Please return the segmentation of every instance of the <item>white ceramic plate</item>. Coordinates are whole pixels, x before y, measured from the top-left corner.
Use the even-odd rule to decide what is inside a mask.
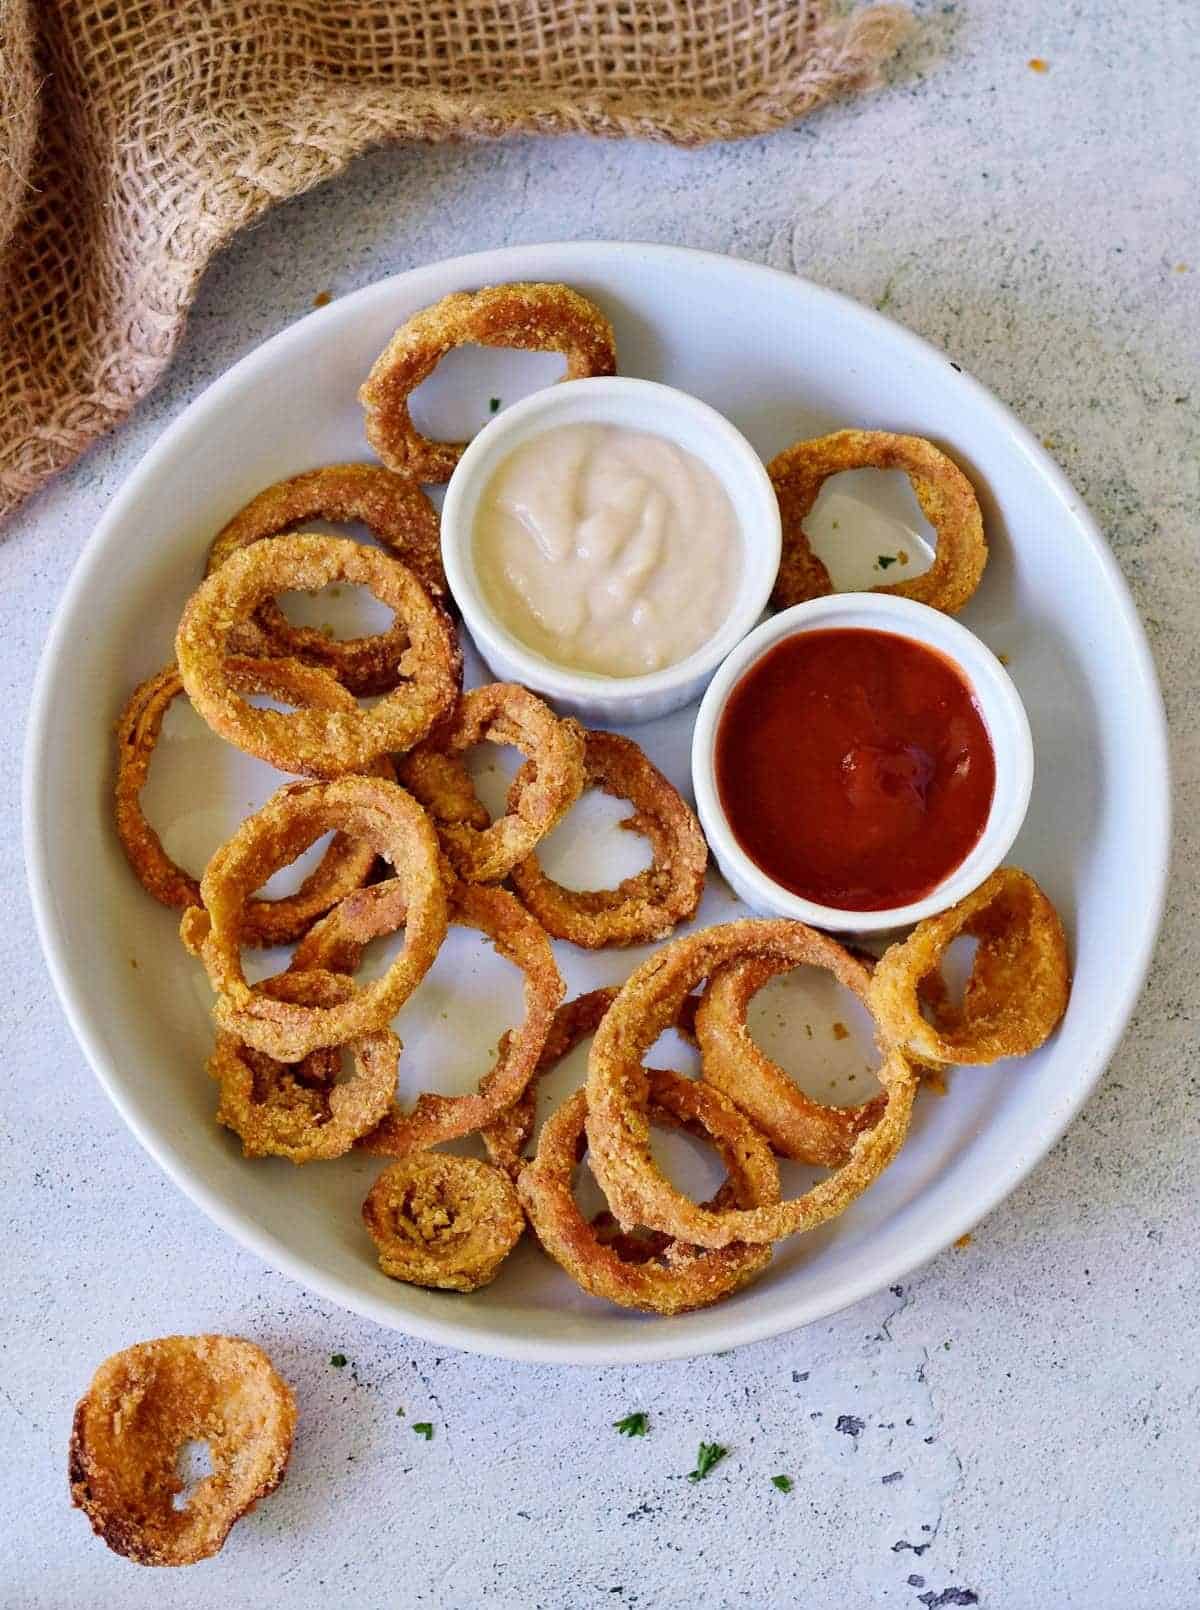
[[[435,1342],[521,1359],[588,1363],[669,1359],[761,1339],[826,1315],[902,1277],[977,1222],[1036,1164],[1078,1111],[1115,1047],[1139,993],[1161,915],[1168,840],[1168,784],[1163,711],[1143,635],[1114,562],[1079,499],[1041,448],[1002,406],[940,353],[881,316],[799,279],[742,261],[660,246],[580,243],[512,248],[438,264],[382,282],[314,313],[249,355],[196,401],[149,452],[90,540],[70,582],[45,651],[30,721],[26,781],[27,857],[32,896],[50,971],[80,1045],[125,1121],[166,1171],[220,1224],[268,1261],[339,1304]],[[884,1177],[833,1225],[781,1245],[765,1278],[718,1308],[669,1320],[637,1315],[591,1299],[524,1243],[492,1287],[469,1297],[423,1291],[384,1279],[358,1219],[359,1203],[379,1164],[356,1158],[298,1169],[282,1161],[243,1162],[236,1139],[213,1124],[214,1090],[203,1069],[211,1038],[206,986],[175,938],[176,918],[146,897],[125,865],[111,824],[112,723],[134,684],[170,658],[174,624],[217,528],[261,486],[316,464],[367,456],[355,388],[399,320],[450,291],[506,279],[566,280],[598,300],[615,322],[622,370],[689,389],[728,415],[767,457],[798,437],[849,424],[914,431],[947,444],[981,490],[992,554],[979,594],[960,618],[1007,659],[1031,717],[1038,762],[1031,809],[1012,858],[1041,880],[1064,914],[1075,958],[1075,989],[1065,1022],[1044,1050],[1022,1063],[954,1073],[946,1097],[923,1096],[904,1152]],[[519,997],[511,971],[472,935],[456,931],[403,1020],[402,1088],[462,1089],[475,1081]],[[211,738],[186,707],[172,711],[146,798],[169,848],[195,867],[279,777]],[[816,1091],[855,1101],[871,1086],[863,1025],[818,980],[766,990],[752,1018],[757,1036]],[[829,487],[811,525],[843,586],[879,579],[878,553],[923,554],[921,520],[902,480],[861,471]],[[460,435],[557,372],[554,359],[467,351],[452,355],[423,390],[421,418],[440,435]],[[589,797],[557,832],[546,864],[567,881],[611,882],[640,864],[638,841],[612,827],[621,810]],[[688,786],[689,711],[638,730],[638,738],[680,787]],[[624,977],[645,951],[585,954],[557,946],[570,992]],[[740,909],[712,874],[699,921],[723,921]],[[684,1143],[668,1157],[683,1182],[703,1187],[707,1164]],[[346,620],[354,605],[318,598],[306,618]],[[578,1056],[554,1085],[580,1077]],[[665,1066],[685,1054],[663,1043]]]

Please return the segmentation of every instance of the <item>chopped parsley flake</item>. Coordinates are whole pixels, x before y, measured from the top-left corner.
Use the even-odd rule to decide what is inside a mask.
[[[790,1492],[794,1486],[792,1480],[787,1474],[779,1474],[771,1477],[771,1484],[780,1491],[784,1493]]]
[[[642,1411],[635,1411],[613,1423],[614,1428],[621,1434],[630,1437],[641,1437],[648,1434],[648,1414]]]
[[[330,1364],[335,1368],[341,1369],[347,1365],[348,1361],[347,1356],[339,1352],[331,1355],[330,1360]]]
[[[501,399],[498,397],[491,397],[489,403],[489,410],[490,414],[495,415],[501,409]]]
[[[698,1451],[696,1468],[687,1475],[690,1481],[697,1482],[705,1478],[719,1462],[727,1456],[728,1450],[721,1445],[714,1443],[700,1442]]]
[[[897,557],[893,555],[880,554],[877,558],[877,567],[885,570],[893,564],[897,562]]]
[[[428,1422],[417,1422],[412,1425],[412,1430],[427,1441],[432,1440],[434,1431],[432,1423]]]

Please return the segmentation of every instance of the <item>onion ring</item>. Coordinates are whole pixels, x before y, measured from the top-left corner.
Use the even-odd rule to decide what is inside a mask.
[[[219,1026],[278,1061],[298,1061],[315,1049],[344,1044],[372,1030],[385,1028],[431,965],[444,938],[448,917],[437,842],[430,822],[418,804],[400,787],[381,778],[345,777],[331,782],[286,784],[213,855],[200,883],[203,908],[188,908],[179,928],[186,946],[200,955],[217,996],[213,1014]],[[405,945],[384,976],[359,990],[350,1000],[331,1007],[312,1007],[276,999],[246,983],[240,956],[243,914],[248,895],[327,831],[340,829],[370,845],[394,866],[397,876],[389,884],[401,889],[407,912]]]
[[[837,1215],[879,1175],[895,1155],[906,1134],[917,1083],[917,1074],[900,1048],[885,1043],[879,1077],[886,1099],[879,1122],[859,1135],[844,1166],[800,1196],[760,1208],[716,1210],[691,1202],[664,1177],[649,1152],[648,1087],[642,1056],[677,1015],[686,994],[727,960],[760,955],[827,966],[842,950],[834,941],[795,921],[750,918],[711,928],[672,941],[635,969],[599,1026],[589,1057],[587,1130],[592,1169],[614,1212],[625,1228],[639,1223],[706,1247],[723,1247],[736,1240],[764,1242],[813,1227]]]
[[[807,1095],[778,1063],[767,1057],[752,1038],[745,1018],[749,1001],[769,980],[793,968],[793,962],[776,956],[755,956],[722,964],[712,975],[695,1014],[695,1034],[702,1056],[702,1079],[719,1089],[753,1120],[780,1155],[824,1167],[841,1167],[849,1158],[856,1136],[879,1120],[886,1102],[882,1094],[858,1106],[844,1107],[823,1103]],[[870,978],[868,968],[838,945],[829,952],[826,964],[840,982],[865,1004]]]
[[[525,1221],[514,1185],[502,1171],[478,1159],[431,1152],[417,1152],[386,1168],[375,1181],[362,1205],[362,1218],[377,1247],[382,1271],[392,1278],[420,1286],[468,1292],[489,1284],[522,1234]]]
[[[260,1054],[227,1033],[219,1033],[207,1070],[221,1084],[217,1121],[239,1134],[245,1157],[282,1156],[297,1164],[340,1157],[385,1115],[395,1090],[400,1043],[390,1030],[375,1030],[348,1043],[355,1067],[351,1078],[339,1083],[340,1055],[327,1050],[312,1053],[303,1063],[285,1064]],[[260,987],[267,996],[308,1006],[335,1006],[350,999],[356,989],[349,979],[327,972],[288,972],[265,981]]]
[[[425,736],[436,720],[453,706],[461,679],[461,654],[447,617],[408,568],[378,550],[349,540],[302,533],[278,537],[237,551],[202,583],[186,604],[176,637],[176,654],[184,685],[196,710],[220,736],[287,772],[329,777],[367,768],[382,752],[405,750]],[[226,671],[225,646],[231,630],[274,594],[289,587],[312,592],[337,579],[366,585],[379,599],[393,608],[408,634],[408,646],[399,665],[405,680],[371,709],[337,712],[259,710],[248,704],[232,690]]]
[[[633,741],[615,733],[587,731],[584,760],[585,784],[634,805],[634,813],[620,822],[621,828],[643,834],[651,843],[654,864],[607,891],[578,891],[566,888],[546,875],[533,852],[513,866],[510,879],[524,904],[551,935],[589,949],[640,944],[664,938],[677,926],[695,915],[703,892],[708,848],[697,819],[678,792]],[[527,764],[515,777],[509,800],[519,802],[531,768]]]
[[[373,1155],[401,1157],[441,1142],[462,1137],[489,1123],[521,1096],[533,1073],[565,990],[546,933],[512,895],[503,889],[459,884],[450,891],[449,912],[452,924],[478,930],[492,940],[498,952],[525,974],[525,1017],[519,1028],[503,1035],[495,1063],[473,1092],[452,1096],[423,1091],[407,1113],[393,1100],[390,1112],[357,1145]],[[344,974],[353,972],[360,963],[363,949],[372,939],[394,932],[407,922],[405,890],[395,879],[357,891],[311,929],[294,954],[292,966],[304,970],[316,968]]]
[[[924,438],[887,432],[849,429],[797,443],[777,455],[767,466],[781,509],[783,550],[772,601],[780,609],[834,592],[827,566],[812,552],[803,524],[827,479],[843,471],[867,467],[904,470],[922,511],[937,534],[936,554],[929,570],[907,580],[867,589],[911,598],[952,615],[962,608],[977,589],[988,555],[979,503],[970,481],[949,457]]]
[[[467,443],[434,441],[416,430],[409,411],[409,396],[451,349],[466,344],[491,347],[562,352],[568,360],[564,380],[613,375],[616,369],[613,328],[597,307],[572,288],[560,284],[519,282],[485,287],[475,292],[455,292],[412,316],[397,329],[360,388],[359,398],[366,412],[365,428],[368,441],[387,468],[428,484],[448,481]]]
[[[415,482],[368,462],[319,467],[264,489],[227,523],[214,541],[208,556],[206,575],[219,568],[231,554],[261,540],[277,537],[313,519],[365,524],[378,541],[413,571],[433,598],[444,598],[448,590],[441,559],[438,514]],[[272,598],[260,605],[252,618],[236,627],[229,641],[238,651],[261,657],[291,656],[329,669],[354,695],[390,692],[398,683],[400,661],[409,638],[399,623],[381,633],[355,639],[331,640],[322,631],[292,624]]]
[[[1071,987],[1066,938],[1056,909],[1032,877],[1015,867],[1001,867],[971,894],[947,911],[919,922],[906,940],[890,947],[879,961],[870,984],[869,1005],[885,1033],[904,1045],[909,1055],[930,1063],[978,1065],[1033,1052],[1046,1041],[1065,1013]],[[924,991],[931,1021],[921,1014],[920,988],[937,968],[949,944],[962,933],[979,941],[960,1007],[949,1006],[939,986]]]
[[[577,800],[584,786],[585,731],[574,719],[558,717],[542,700],[518,684],[492,683],[464,693],[452,718],[441,724],[432,738],[405,757],[400,765],[401,780],[434,817],[445,851],[459,877],[470,883],[492,883],[502,878],[551,830]],[[470,805],[471,784],[459,757],[484,740],[516,747],[531,764],[511,790],[506,814],[481,829]]]
[[[140,799],[168,705],[184,691],[177,667],[172,664],[141,684],[132,695],[117,725],[118,767],[115,794],[115,824],[125,854],[142,887],[164,906],[179,909],[200,904],[200,883],[173,861],[143,814]],[[243,939],[246,944],[271,946],[293,942],[342,897],[365,883],[376,862],[374,850],[337,834],[320,862],[295,893],[278,899],[248,900],[243,921]],[[243,693],[255,692],[318,709],[352,711],[357,708],[351,695],[324,671],[287,659],[268,661],[232,657],[225,663],[230,685]],[[394,767],[385,756],[373,765],[375,774],[394,779]]]
[[[130,1347],[102,1362],[75,1411],[69,1453],[69,1477],[73,1505],[85,1511],[95,1533],[115,1552],[143,1565],[176,1566],[191,1564],[219,1552],[233,1524],[280,1484],[289,1461],[296,1416],[294,1397],[264,1351],[246,1340],[218,1335],[167,1336]],[[207,1443],[213,1472],[196,1483],[185,1506],[176,1509],[174,1501],[186,1486],[176,1469],[180,1449],[193,1440]]]

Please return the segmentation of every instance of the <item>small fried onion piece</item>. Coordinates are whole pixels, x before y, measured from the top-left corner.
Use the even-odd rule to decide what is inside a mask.
[[[776,1151],[783,1156],[823,1167],[839,1167],[847,1161],[857,1135],[879,1120],[886,1102],[882,1094],[858,1106],[842,1107],[823,1103],[807,1095],[781,1066],[765,1055],[750,1035],[746,1015],[750,999],[771,979],[794,968],[791,960],[770,956],[757,956],[724,963],[713,973],[695,1015],[695,1034],[702,1056],[702,1078],[728,1096],[765,1134]],[[831,945],[825,963],[843,985],[865,1003],[870,977],[866,967],[841,946]]]
[[[902,1044],[910,1055],[935,1064],[985,1064],[1037,1050],[1056,1028],[1066,1009],[1071,987],[1066,939],[1058,912],[1033,878],[1018,868],[1002,866],[968,897],[943,913],[919,922],[907,939],[890,947],[879,961],[871,980],[868,1003],[884,1032]],[[939,982],[925,992],[932,1022],[921,1013],[920,991],[954,939],[962,933],[979,941],[960,1007],[948,1005]]]
[[[69,1454],[69,1477],[73,1505],[85,1511],[94,1530],[113,1551],[143,1565],[174,1566],[190,1564],[219,1552],[233,1524],[279,1485],[288,1464],[297,1413],[292,1393],[261,1348],[239,1338],[211,1335],[165,1337],[133,1345],[102,1362],[75,1411]],[[207,1443],[213,1471],[196,1484],[183,1508],[173,1502],[186,1487],[176,1468],[180,1450],[192,1441]]]
[[[394,1101],[380,1123],[360,1140],[358,1147],[374,1155],[399,1157],[473,1132],[493,1120],[522,1095],[533,1074],[565,989],[546,934],[515,897],[503,889],[458,884],[450,891],[449,918],[454,925],[475,929],[492,941],[498,953],[523,971],[525,1015],[521,1025],[502,1036],[495,1062],[474,1091],[452,1096],[423,1091],[407,1113]],[[291,966],[300,969],[318,968],[345,974],[358,968],[364,947],[373,939],[396,931],[407,922],[405,891],[395,879],[357,891],[312,928],[295,952]]]
[[[363,1220],[378,1249],[381,1270],[391,1278],[426,1287],[469,1292],[489,1284],[523,1232],[525,1220],[515,1188],[504,1172],[483,1160],[441,1153],[415,1152],[381,1172],[362,1205]]]
[[[328,782],[286,784],[213,855],[200,883],[203,906],[186,910],[179,930],[186,946],[201,957],[217,997],[213,1013],[219,1027],[279,1061],[298,1061],[318,1048],[341,1045],[388,1023],[430,967],[446,934],[448,915],[437,840],[425,811],[401,788],[385,779],[355,776]],[[399,888],[406,912],[405,944],[383,976],[358,990],[349,1000],[330,1006],[310,1006],[274,998],[246,981],[240,955],[243,915],[249,894],[326,832],[338,829],[368,844],[392,865],[397,876],[385,886]]]
[[[301,533],[277,537],[236,551],[201,584],[185,606],[176,638],[176,654],[183,682],[194,707],[216,732],[238,747],[290,773],[329,777],[366,769],[385,751],[404,751],[426,735],[436,720],[453,706],[461,680],[461,652],[445,611],[435,603],[412,571],[380,551],[346,539]],[[401,683],[372,707],[337,712],[257,710],[236,693],[226,672],[226,646],[232,630],[272,596],[287,589],[315,592],[335,579],[360,584],[393,609],[409,640],[400,662]]]
[[[408,408],[410,395],[452,348],[462,345],[563,352],[567,360],[565,380],[612,375],[616,369],[614,337],[610,323],[594,304],[565,284],[519,282],[485,287],[475,292],[455,292],[415,314],[397,329],[360,388],[359,398],[366,412],[365,428],[368,441],[388,468],[428,484],[448,481],[467,443],[434,441],[417,431]]]
[[[978,499],[967,477],[948,456],[924,438],[888,432],[847,429],[820,438],[800,441],[777,455],[768,466],[782,515],[782,559],[771,602],[779,609],[834,592],[827,566],[813,553],[803,526],[826,480],[843,471],[867,467],[904,470],[923,512],[937,535],[935,559],[927,572],[906,580],[868,589],[911,598],[952,615],[962,608],[976,590],[988,556]]]
[[[115,793],[115,824],[125,855],[144,889],[165,906],[181,909],[201,903],[199,883],[172,860],[142,811],[140,799],[168,705],[184,691],[177,667],[171,664],[141,684],[133,693],[117,725],[118,766]],[[342,897],[365,883],[376,860],[374,849],[336,834],[320,863],[294,894],[276,899],[248,900],[243,918],[243,939],[246,944],[269,946],[293,942]],[[316,709],[356,711],[355,699],[326,672],[291,659],[263,660],[232,657],[225,662],[230,685],[242,693],[257,693]],[[388,757],[381,757],[373,766],[375,774],[394,779],[394,769]]]
[[[857,1136],[845,1165],[798,1197],[753,1209],[715,1208],[694,1204],[664,1177],[649,1148],[648,1077],[641,1058],[679,1014],[686,995],[725,962],[748,956],[770,956],[791,962],[829,966],[840,945],[800,923],[779,919],[748,919],[708,928],[668,943],[633,972],[599,1025],[589,1057],[587,1131],[592,1170],[622,1226],[643,1225],[707,1247],[724,1247],[737,1240],[765,1242],[814,1227],[836,1216],[879,1175],[896,1154],[906,1134],[917,1084],[917,1074],[903,1051],[885,1043],[879,1077],[886,1105],[876,1125]]]
[[[518,684],[492,683],[463,694],[453,718],[441,724],[432,738],[401,760],[400,779],[435,818],[445,851],[459,877],[470,883],[496,883],[550,831],[577,800],[584,786],[585,731],[574,719],[558,717],[542,700]],[[481,829],[470,806],[471,783],[459,759],[464,752],[484,741],[516,747],[528,760],[510,793],[506,814]]]
[[[446,596],[447,586],[441,560],[438,514],[415,482],[368,462],[322,466],[266,488],[229,521],[215,539],[209,553],[206,575],[219,568],[231,554],[259,541],[281,535],[312,519],[363,523],[385,548],[412,570],[435,599]],[[292,624],[272,598],[261,604],[252,618],[236,626],[230,640],[240,652],[261,656],[288,655],[327,668],[354,694],[372,694],[391,691],[398,684],[400,661],[408,641],[407,629],[397,622],[384,632],[360,638],[336,640],[315,629]]]
[[[621,828],[642,834],[650,841],[654,864],[606,891],[577,891],[564,887],[546,875],[533,852],[514,866],[510,878],[524,904],[551,935],[589,949],[640,944],[666,937],[676,926],[694,916],[703,892],[708,850],[699,822],[678,792],[632,739],[608,732],[587,731],[584,761],[585,787],[597,786],[612,797],[629,801],[636,809],[620,823]],[[519,802],[531,769],[526,765],[514,780],[509,800]]]
[[[221,1085],[217,1121],[239,1134],[245,1157],[282,1156],[297,1164],[340,1157],[385,1115],[395,1091],[400,1042],[389,1029],[365,1034],[348,1043],[354,1069],[349,1079],[338,1081],[340,1056],[323,1050],[298,1063],[280,1063],[255,1051],[227,1033],[220,1031],[207,1070]],[[288,972],[265,981],[259,988],[269,997],[310,1006],[332,1007],[350,999],[356,988],[350,980],[326,971]]]

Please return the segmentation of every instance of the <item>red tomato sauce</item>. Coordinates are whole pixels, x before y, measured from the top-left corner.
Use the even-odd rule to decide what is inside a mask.
[[[727,820],[742,850],[774,881],[795,894],[834,909],[872,911],[902,906],[929,894],[971,851],[986,825],[995,786],[995,760],[990,738],[970,686],[952,662],[918,642],[890,633],[862,629],[833,629],[798,633],[771,648],[733,687],[718,728],[715,752],[716,785]]]

